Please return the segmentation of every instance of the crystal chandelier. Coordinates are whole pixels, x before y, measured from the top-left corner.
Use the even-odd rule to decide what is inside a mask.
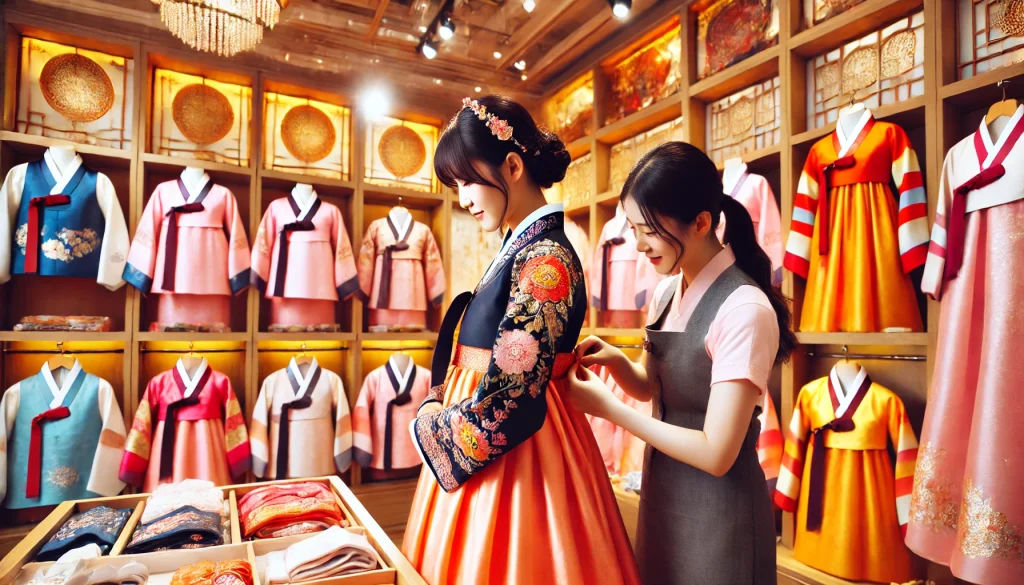
[[[288,0],[152,0],[160,9],[161,19],[170,32],[195,50],[216,53],[222,56],[232,56],[239,52],[251,49],[262,41],[264,27],[272,28],[277,24],[281,10],[287,6]]]

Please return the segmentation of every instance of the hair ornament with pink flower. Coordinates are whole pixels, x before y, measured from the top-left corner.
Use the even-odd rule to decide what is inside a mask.
[[[484,121],[493,135],[502,141],[511,141],[525,153],[529,150],[513,137],[513,128],[507,121],[500,118],[494,114],[487,112],[487,108],[476,100],[467,97],[463,99],[463,107],[471,109],[480,121]],[[539,149],[534,152],[535,156],[541,154]]]

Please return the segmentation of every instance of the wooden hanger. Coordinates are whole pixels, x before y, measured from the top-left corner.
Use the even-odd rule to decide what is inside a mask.
[[[312,363],[313,358],[311,356],[307,356],[305,352],[306,348],[306,344],[302,342],[299,355],[295,356],[294,359],[297,366],[307,365]]]
[[[55,355],[47,360],[47,368],[51,370],[51,372],[56,371],[62,368],[69,370],[73,368],[77,360],[70,352],[66,351],[63,345],[63,342],[57,342],[57,347],[59,354]]]
[[[1019,104],[1014,98],[1007,99],[1005,86],[1009,82],[1006,80],[1000,80],[996,85],[1002,89],[1002,100],[990,106],[985,118],[986,125],[990,125],[997,119],[1004,116],[1011,117],[1015,114]]]

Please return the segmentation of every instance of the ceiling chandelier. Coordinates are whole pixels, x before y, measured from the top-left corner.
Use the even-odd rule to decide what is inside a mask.
[[[213,53],[223,56],[232,56],[239,52],[251,49],[262,41],[264,27],[272,29],[277,24],[281,11],[287,6],[288,0],[152,0],[160,9],[161,19],[170,32],[195,50]]]

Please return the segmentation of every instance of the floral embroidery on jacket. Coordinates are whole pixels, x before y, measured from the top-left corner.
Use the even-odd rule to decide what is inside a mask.
[[[415,430],[424,454],[444,490],[452,491],[490,463],[526,440],[541,428],[546,418],[546,404],[543,394],[552,375],[558,341],[569,322],[578,288],[582,285],[582,274],[577,260],[567,248],[554,241],[543,239],[523,248],[516,254],[508,305],[498,330],[489,365],[473,397],[463,402],[417,419]]]

